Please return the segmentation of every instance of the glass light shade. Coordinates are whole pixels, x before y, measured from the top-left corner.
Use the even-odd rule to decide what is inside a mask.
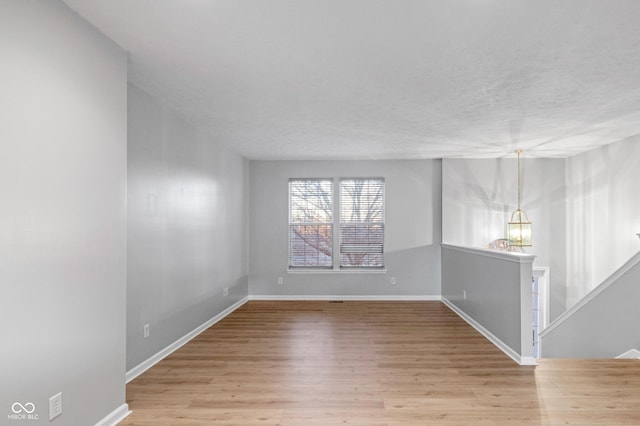
[[[532,246],[532,225],[524,211],[518,209],[514,211],[508,224],[508,231],[509,245],[514,246]]]

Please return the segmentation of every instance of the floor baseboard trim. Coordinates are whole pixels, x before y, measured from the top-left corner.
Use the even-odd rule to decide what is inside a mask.
[[[249,300],[249,297],[245,297],[240,300],[182,337],[136,366],[126,372],[126,383],[128,383],[140,375],[178,349],[187,343],[202,332],[224,318],[243,305]]]
[[[526,356],[522,356],[481,325],[445,297],[442,297],[442,302],[450,309],[495,345],[495,346],[520,365],[537,365],[535,358]]]
[[[131,413],[127,403],[124,403],[117,408],[101,420],[94,426],[114,426],[116,425],[125,418]]]
[[[437,295],[250,295],[248,300],[265,301],[441,301],[441,296]]]
[[[521,355],[519,364],[525,366],[527,365],[532,366],[536,366],[537,364],[536,358],[532,356],[530,357],[527,356],[523,357]]]

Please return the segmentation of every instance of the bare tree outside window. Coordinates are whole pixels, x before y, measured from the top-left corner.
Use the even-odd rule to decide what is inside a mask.
[[[340,184],[340,267],[345,268],[384,268],[384,179],[341,179]]]
[[[340,243],[339,264],[341,268],[384,268],[384,179],[340,179],[339,218],[339,233]],[[290,179],[289,184],[289,268],[333,268],[334,191],[332,179]]]
[[[331,268],[333,264],[333,181],[329,179],[291,179],[289,183],[290,215],[289,222],[289,267],[310,267]]]

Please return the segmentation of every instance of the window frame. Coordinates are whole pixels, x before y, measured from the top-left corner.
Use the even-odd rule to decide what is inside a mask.
[[[330,270],[334,269],[335,259],[335,181],[333,178],[290,178],[288,181],[288,231],[288,271],[300,270],[302,271],[309,270]],[[330,213],[331,217],[331,222],[294,222],[292,219],[292,205],[293,199],[291,189],[292,182],[303,182],[305,181],[329,182],[331,185],[331,209]],[[292,226],[329,226],[331,230],[331,241],[329,245],[331,252],[329,256],[330,260],[330,265],[292,265]]]
[[[338,179],[338,189],[339,193],[337,207],[338,213],[334,219],[337,223],[338,227],[338,239],[339,243],[337,253],[337,259],[338,269],[345,271],[346,270],[385,270],[386,265],[385,260],[385,252],[386,230],[385,222],[386,216],[386,180],[382,177],[342,177]],[[345,181],[380,181],[382,184],[382,221],[361,222],[376,226],[381,226],[382,230],[382,246],[380,254],[382,260],[381,265],[368,266],[356,265],[358,266],[343,265],[342,260],[342,248],[343,244],[342,241],[343,235],[342,230],[343,224],[342,217],[343,199],[342,201],[343,191],[342,183]],[[373,252],[368,253],[372,254]]]
[[[386,178],[377,176],[336,177],[288,178],[288,185],[288,251],[287,255],[288,261],[287,273],[386,273],[386,253],[385,249],[386,233]],[[382,228],[382,264],[374,266],[341,266],[341,234],[340,229],[341,225],[342,189],[341,183],[348,180],[377,180],[382,182],[383,188],[382,213],[383,218],[380,224]],[[332,186],[332,203],[331,222],[323,222],[322,224],[331,226],[331,266],[316,266],[312,265],[298,266],[292,266],[292,250],[291,227],[296,224],[305,225],[301,222],[292,222],[292,203],[291,184],[295,181],[330,181]],[[311,225],[320,224],[316,222]]]

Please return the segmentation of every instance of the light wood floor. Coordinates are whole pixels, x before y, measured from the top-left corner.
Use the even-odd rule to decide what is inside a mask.
[[[440,302],[262,302],[252,301],[206,331],[184,347],[127,385],[127,400],[133,412],[121,425],[439,425],[640,425],[640,360],[543,360],[537,368],[518,366]]]

